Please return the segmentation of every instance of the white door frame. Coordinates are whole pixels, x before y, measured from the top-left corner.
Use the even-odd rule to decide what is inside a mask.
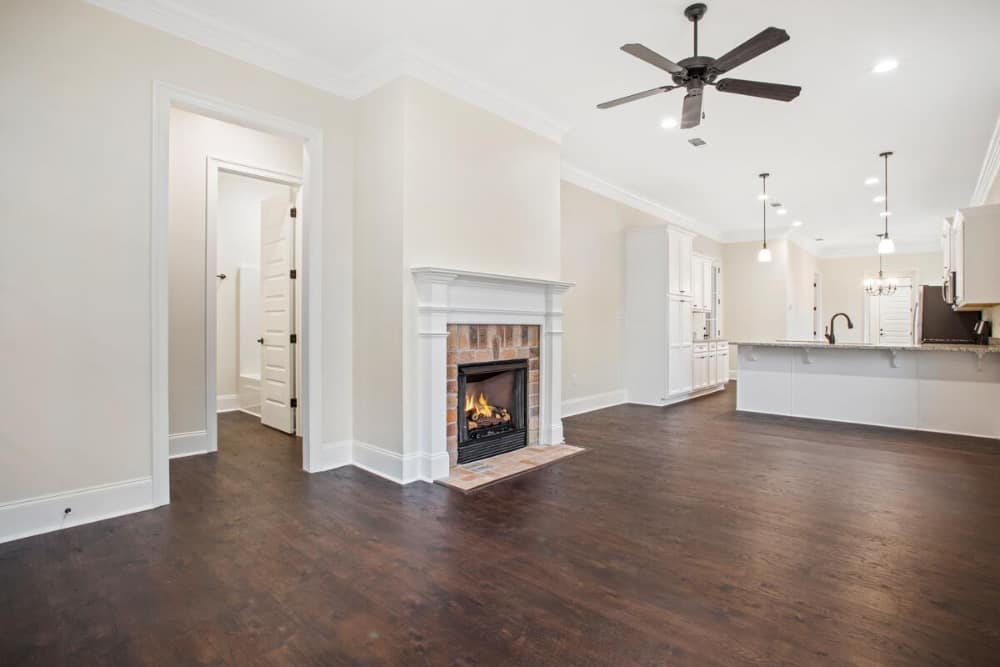
[[[151,438],[153,507],[170,503],[169,476],[168,345],[168,293],[167,234],[168,230],[170,109],[178,108],[265,132],[302,141],[304,146],[302,189],[303,263],[301,281],[303,304],[301,351],[304,396],[300,412],[303,416],[303,468],[308,471],[318,470],[323,429],[322,412],[322,221],[323,133],[318,129],[155,80],[152,93],[151,200],[150,255],[151,361]],[[206,417],[216,414],[214,408]]]
[[[298,188],[302,187],[302,179],[293,175],[225,160],[217,157],[209,157],[207,161],[206,192],[206,283],[205,287],[206,321],[206,378],[207,452],[213,452],[218,450],[217,417],[218,408],[217,397],[217,315],[218,205],[218,185],[220,172],[240,175]],[[295,380],[297,385],[301,370],[296,363]],[[305,322],[304,307],[300,321]],[[296,397],[304,402],[305,398],[304,394]],[[303,306],[309,305],[303,300]],[[300,430],[297,426],[296,433]]]

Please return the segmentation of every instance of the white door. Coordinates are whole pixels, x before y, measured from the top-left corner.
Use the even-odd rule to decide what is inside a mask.
[[[879,343],[891,345],[907,345],[912,344],[911,289],[910,285],[899,285],[895,293],[890,296],[881,296],[877,298],[878,303]]]
[[[294,258],[294,229],[293,208],[287,196],[264,200],[261,205],[261,261],[260,270],[261,290],[260,294],[262,337],[261,372],[261,423],[290,434],[295,430],[293,403],[295,382],[294,373],[295,352],[293,346],[294,324],[294,282],[291,277]]]

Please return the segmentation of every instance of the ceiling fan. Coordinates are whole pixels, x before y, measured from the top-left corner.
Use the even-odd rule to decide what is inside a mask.
[[[698,22],[704,17],[708,6],[702,2],[687,6],[683,14],[694,24],[694,55],[675,63],[641,44],[633,43],[622,45],[621,50],[670,74],[674,85],[665,85],[605,102],[596,106],[602,110],[682,87],[687,90],[683,103],[681,128],[691,128],[700,124],[702,116],[702,94],[705,86],[715,86],[718,91],[789,102],[801,93],[800,86],[727,78],[716,81],[717,77],[789,40],[789,36],[785,30],[773,27],[767,28],[717,59],[698,55]]]

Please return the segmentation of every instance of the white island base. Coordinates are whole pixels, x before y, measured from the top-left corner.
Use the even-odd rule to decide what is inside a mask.
[[[743,411],[995,438],[1000,438],[1000,347],[931,347],[833,346],[823,343],[738,343],[737,409]]]

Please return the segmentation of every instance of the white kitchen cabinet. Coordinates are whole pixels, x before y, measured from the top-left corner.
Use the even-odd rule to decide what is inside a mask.
[[[946,272],[945,294],[957,310],[978,310],[1000,304],[1000,262],[997,257],[1000,250],[1000,204],[962,209],[956,211],[951,225],[949,238],[943,250],[947,249],[951,260]]]
[[[714,267],[712,258],[696,255],[692,255],[691,271],[692,277],[691,290],[692,306],[694,310],[708,312],[712,309],[714,292],[713,287]]]
[[[709,306],[714,295],[712,289],[715,267],[710,261],[697,267],[699,278],[693,280],[692,247],[693,235],[683,230],[663,226],[626,229],[625,310],[625,383],[629,402],[653,405],[666,405],[714,389],[713,378],[717,381],[718,370],[707,341],[694,342],[692,314],[695,300],[694,283],[700,282],[697,300]]]
[[[729,381],[729,357],[728,346],[724,347],[720,347],[716,354],[716,382],[723,385]]]
[[[705,353],[695,354],[693,362],[693,389],[698,390],[708,386],[709,382],[709,368],[710,362],[709,355],[706,351]]]
[[[691,273],[692,267],[693,235],[686,231],[674,228],[668,228],[668,247],[669,282],[668,291],[672,294],[688,296],[692,296],[692,277]]]

